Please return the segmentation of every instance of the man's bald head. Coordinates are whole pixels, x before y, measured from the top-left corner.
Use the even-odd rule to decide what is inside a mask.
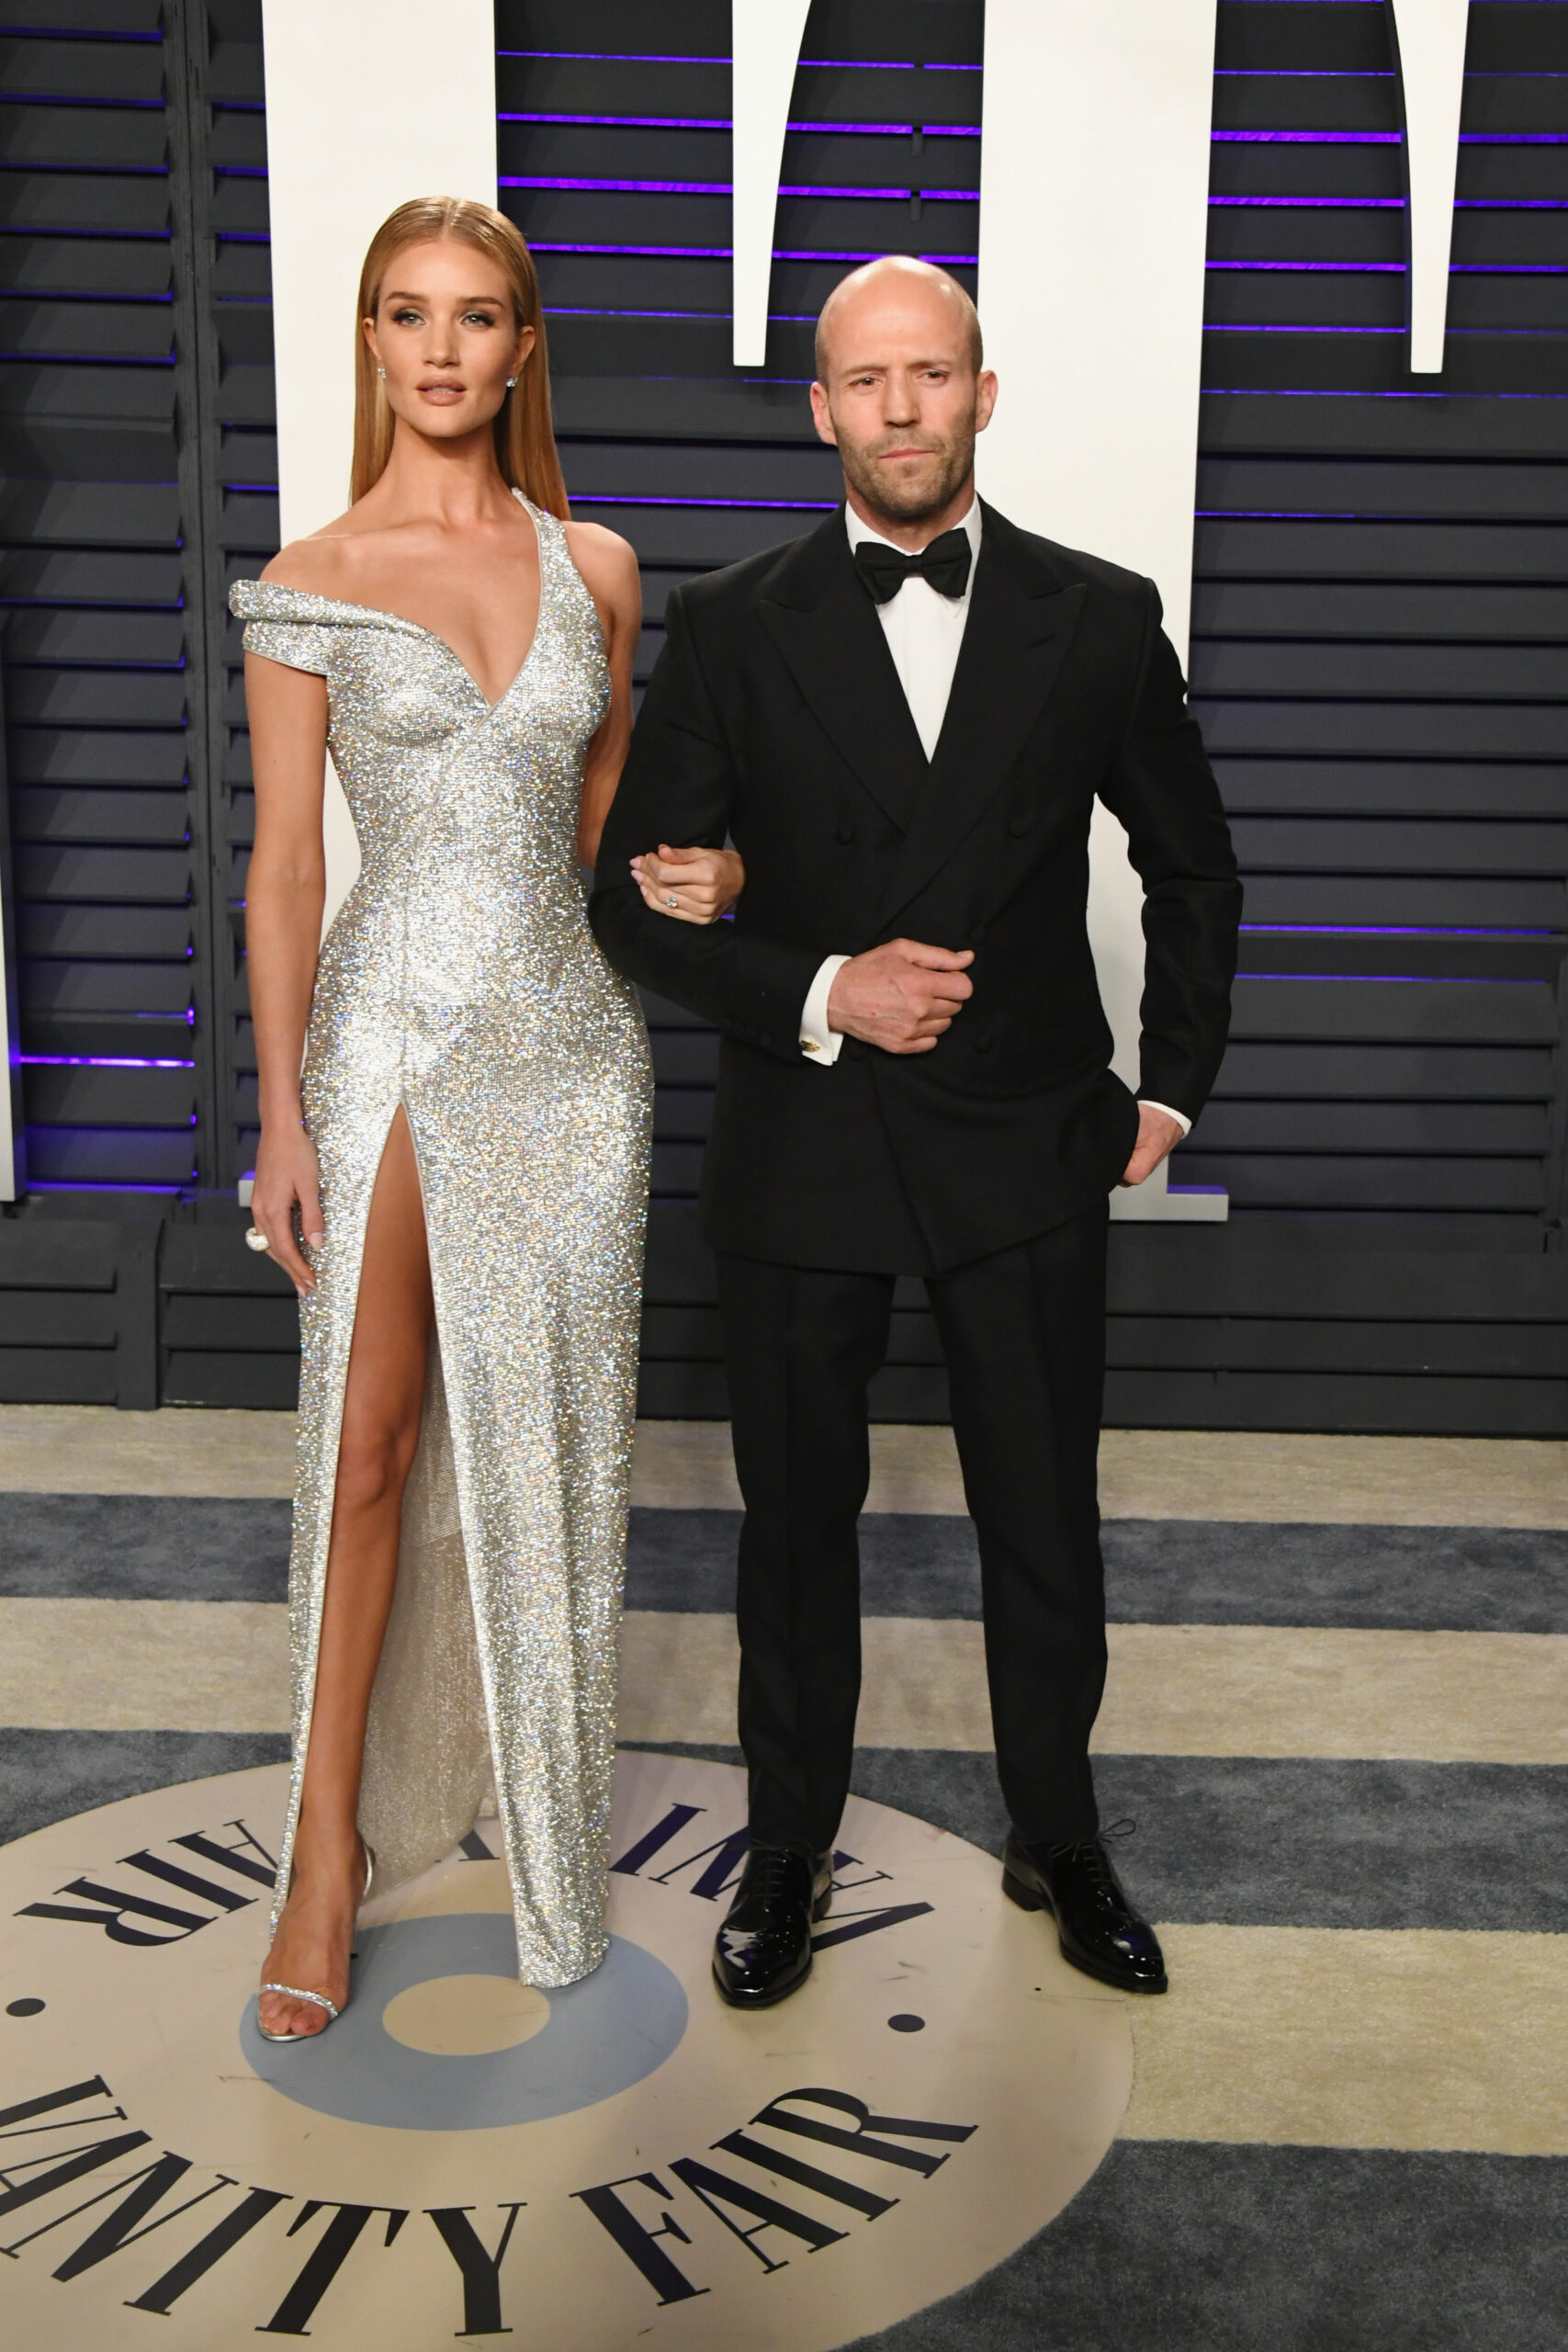
[[[969,296],[945,270],[910,257],[889,255],[856,270],[835,288],[820,314],[817,337],[818,379],[810,391],[818,435],[839,450],[849,501],[871,526],[912,549],[966,511],[973,495],[975,439],[990,418],[997,394],[996,377],[983,368],[979,322]]]
[[[943,268],[910,256],[892,255],[876,258],[851,273],[833,288],[818,317],[816,331],[815,365],[818,379],[828,383],[836,343],[840,364],[853,365],[852,344],[856,324],[891,303],[927,312],[934,323],[945,324],[948,338],[966,353],[976,376],[983,368],[983,344],[979,318],[973,300],[960,284]]]

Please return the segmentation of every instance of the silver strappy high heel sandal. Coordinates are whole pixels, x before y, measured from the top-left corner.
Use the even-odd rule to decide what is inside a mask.
[[[328,1996],[318,1991],[269,1981],[259,1986],[259,1994],[272,1993],[316,2006],[327,2012],[328,2027],[339,2018],[343,2011]],[[272,2031],[261,2024],[258,2007],[257,2032],[269,2042],[276,2044],[311,2041],[320,2036]],[[366,1865],[364,1886],[360,1899],[361,1905],[368,1897],[375,1864],[373,1849],[362,1838]]]

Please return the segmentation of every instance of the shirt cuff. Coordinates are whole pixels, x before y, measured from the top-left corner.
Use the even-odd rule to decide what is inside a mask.
[[[804,1055],[811,1061],[826,1066],[836,1062],[842,1042],[842,1034],[829,1031],[828,1017],[829,999],[837,974],[851,958],[848,955],[835,955],[825,958],[815,977],[802,1010],[798,1040]]]
[[[1139,1098],[1141,1107],[1148,1107],[1159,1112],[1176,1121],[1181,1129],[1183,1139],[1190,1133],[1192,1124],[1191,1120],[1171,1106],[1145,1098]]]

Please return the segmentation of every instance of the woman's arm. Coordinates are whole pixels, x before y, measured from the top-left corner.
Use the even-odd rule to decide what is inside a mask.
[[[657,853],[648,852],[630,860],[630,869],[645,901],[652,910],[683,922],[705,924],[718,920],[741,896],[745,884],[745,869],[739,853],[731,849],[683,848],[661,843]]]
[[[596,866],[601,837],[626,756],[632,728],[632,667],[642,624],[640,579],[635,552],[625,540],[597,526],[568,523],[569,549],[593,597],[604,633],[611,671],[613,697],[610,710],[588,750],[579,826],[579,862]],[[664,847],[632,865],[649,907],[690,922],[711,923],[737,901],[744,887],[744,867],[738,853],[723,849]]]
[[[600,526],[572,522],[566,525],[569,550],[594,601],[604,633],[611,676],[612,706],[587,749],[580,808],[578,854],[581,865],[595,865],[604,825],[616,789],[631,736],[633,663],[641,628],[642,610],[639,575],[636,555],[627,542]]]
[[[318,1248],[324,1238],[316,1154],[303,1125],[300,1082],[305,1035],[315,976],[325,892],[322,811],[328,711],[325,680],[255,655],[247,655],[244,673],[255,786],[255,837],[246,891],[247,963],[260,1080],[261,1134],[252,1204],[253,1223],[268,1239],[269,1253],[291,1277],[302,1297],[316,1277],[299,1249],[294,1229],[295,1208],[306,1243]]]

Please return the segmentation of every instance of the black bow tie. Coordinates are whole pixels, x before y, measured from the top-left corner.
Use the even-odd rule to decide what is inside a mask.
[[[918,553],[907,555],[881,540],[863,539],[853,548],[856,569],[878,605],[889,603],[910,577],[920,577],[945,598],[957,599],[966,592],[973,555],[967,533],[955,527],[940,536]]]

